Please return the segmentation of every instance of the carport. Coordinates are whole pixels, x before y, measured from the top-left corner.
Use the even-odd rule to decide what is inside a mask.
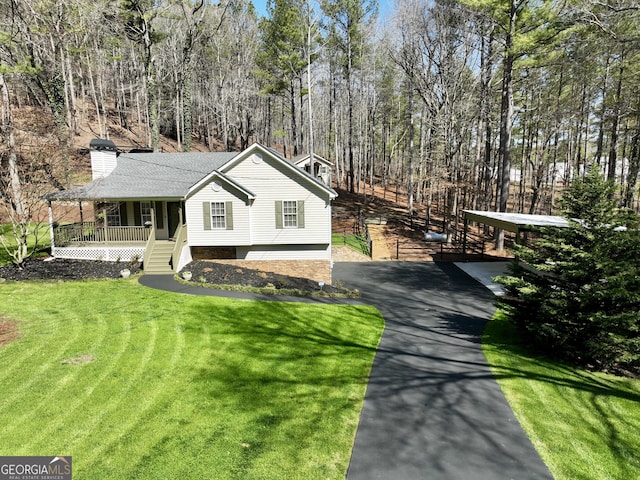
[[[469,210],[463,210],[464,227],[463,246],[463,251],[466,251],[467,242],[468,226],[469,222],[471,221],[516,233],[516,243],[520,243],[520,233],[543,227],[564,228],[570,227],[567,219],[559,216],[501,212]]]

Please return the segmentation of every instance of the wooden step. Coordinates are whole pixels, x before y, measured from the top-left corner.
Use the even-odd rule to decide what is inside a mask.
[[[171,257],[175,244],[171,242],[160,241],[155,244],[147,262],[144,266],[144,274],[170,274],[174,273],[169,263],[171,259]]]

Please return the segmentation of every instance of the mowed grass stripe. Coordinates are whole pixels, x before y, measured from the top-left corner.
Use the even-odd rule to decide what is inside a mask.
[[[48,316],[35,312],[29,312],[19,320],[15,316],[15,308],[25,308],[20,304],[21,296],[17,295],[2,295],[3,311],[3,317],[9,320],[17,322],[19,337],[2,348],[9,351],[15,348],[20,348],[25,341],[29,344],[28,349],[30,354],[26,356],[17,356],[14,362],[3,365],[2,374],[0,381],[8,388],[12,388],[14,393],[18,393],[21,386],[29,387],[38,380],[39,371],[33,367],[36,362],[41,366],[39,370],[43,372],[52,366],[46,361],[52,354],[63,351],[69,343],[74,341],[74,337],[66,338],[60,337],[56,334],[61,327],[59,320],[48,322]],[[14,374],[23,370],[25,367],[35,375],[31,378],[25,378]],[[47,336],[51,341],[43,340],[42,336]],[[34,331],[34,335],[27,334]]]
[[[146,327],[151,327],[155,331],[154,324],[144,325],[140,330],[140,335],[136,337],[132,336],[133,325],[125,312],[115,312],[106,321],[112,325],[112,332],[117,334],[108,335],[109,340],[118,339],[118,341],[104,341],[110,347],[97,350],[96,361],[84,367],[80,366],[74,366],[79,370],[83,370],[83,377],[74,395],[75,397],[56,418],[58,425],[51,425],[51,430],[55,429],[66,433],[68,448],[72,449],[75,443],[89,435],[94,428],[92,423],[98,421],[111,410],[117,408],[118,400],[123,392],[115,391],[111,388],[114,377],[119,377],[116,373],[123,368],[121,364],[133,349],[139,357],[138,349],[147,342],[155,345],[155,338],[152,331],[150,335],[146,335]],[[144,355],[140,360],[134,363],[142,372],[144,369]],[[94,408],[96,404],[104,405],[97,415]],[[131,382],[142,373],[132,375]],[[43,435],[42,441],[50,435]]]
[[[207,430],[208,418],[204,418],[197,423],[199,436],[193,437],[188,431],[193,428],[193,424],[186,421],[201,407],[191,402],[184,402],[179,398],[172,401],[171,396],[172,392],[167,390],[165,395],[169,397],[155,406],[155,410],[149,409],[148,414],[134,425],[123,427],[124,431],[120,442],[109,443],[112,448],[105,451],[102,459],[117,459],[127,450],[132,448],[141,450],[145,452],[157,452],[150,456],[142,455],[137,468],[142,472],[157,471],[159,475],[166,474],[166,465],[160,468],[155,464],[151,467],[147,464],[156,457],[167,458],[167,448],[172,455],[174,451],[180,451],[185,443],[191,448],[198,443],[200,436]],[[200,353],[201,361],[196,358],[189,360],[189,364],[206,366],[208,362],[204,361],[208,355],[206,349],[200,346],[191,350]],[[141,430],[146,432],[144,444],[137,440],[129,443],[134,436],[130,436],[131,432]],[[232,450],[237,450],[242,443],[239,439],[234,445],[225,446],[225,456]],[[156,418],[160,413],[163,418],[163,428],[154,430],[151,426],[158,423]],[[171,464],[179,464],[185,461],[179,456],[175,457],[171,456]],[[208,465],[199,475],[207,476],[214,465]],[[216,347],[216,351],[220,351],[226,342],[222,341]],[[112,469],[122,469],[117,462],[113,465],[109,464]],[[135,478],[138,474],[130,471],[128,477]],[[208,416],[220,414],[212,410]],[[209,464],[209,461],[205,462],[200,461],[199,465]],[[216,322],[216,317],[208,320]],[[209,340],[208,333],[205,339]],[[200,411],[195,414],[201,415]]]
[[[121,395],[111,400],[100,417],[89,420],[92,429],[105,430],[109,432],[85,459],[85,463],[89,465],[100,462],[113,445],[121,443],[123,438],[128,438],[145,420],[146,411],[164,411],[163,403],[171,403],[172,397],[176,394],[175,387],[179,382],[166,382],[176,376],[176,367],[181,361],[184,350],[184,336],[180,330],[178,317],[161,319],[162,329],[156,328],[153,334],[153,352],[149,347],[136,373],[128,381],[128,386]],[[151,372],[156,372],[156,380],[149,385],[148,381],[140,382],[143,375],[151,375]],[[80,441],[90,440],[90,435],[86,435],[71,444],[74,448]],[[166,362],[164,354],[173,351],[170,360]],[[117,429],[109,428],[113,425],[120,425]],[[160,337],[161,345],[157,342]],[[157,326],[158,322],[151,322]],[[136,388],[138,384],[143,388]],[[160,365],[154,366],[158,361]]]
[[[534,354],[527,347],[527,341],[513,325],[500,316],[500,311],[487,326],[483,338],[483,349],[491,368],[514,412],[556,480],[600,480],[640,478],[640,380],[581,370]]]
[[[93,391],[92,402],[105,404],[98,415],[88,412],[81,418],[77,419],[78,424],[88,428],[71,443],[72,446],[90,436],[90,430],[98,428],[100,423],[110,422],[113,415],[122,416],[124,411],[128,417],[147,399],[135,397],[141,378],[148,373],[148,365],[156,350],[159,330],[158,323],[148,317],[135,324],[127,321],[132,312],[128,310],[113,318],[115,329],[114,335],[126,335],[130,338],[129,343],[130,348],[112,363],[114,372],[101,388]],[[107,353],[105,360],[109,361]],[[126,404],[135,401],[133,405]],[[104,436],[102,442],[107,441]]]
[[[135,340],[136,346],[128,353],[134,357],[129,360],[130,365],[120,365],[116,362],[108,363],[110,369],[102,370],[96,380],[88,388],[89,392],[95,390],[98,384],[104,380],[115,369],[130,371],[129,366],[136,366],[138,372],[126,378],[127,383],[134,383],[143,373],[154,351],[158,323],[147,318],[133,329],[128,319],[130,311],[125,310],[123,317],[126,321],[122,324],[116,319],[118,312],[110,311],[111,317],[109,321],[118,333],[120,338],[126,339],[115,353],[117,358],[121,357],[129,345],[132,330],[136,330],[139,334]],[[37,438],[45,440],[49,431],[68,432],[70,447],[79,440],[90,435],[96,423],[104,417],[108,417],[109,411],[118,409],[121,401],[129,395],[130,391],[124,390],[121,397],[106,396],[102,401],[106,406],[98,416],[94,415],[89,423],[80,423],[80,427],[75,429],[69,429],[82,418],[82,411],[77,413],[77,409],[82,406],[86,399],[81,392],[64,392],[76,400],[64,405],[64,412],[58,412],[55,416],[56,421],[49,422],[49,427],[40,432]],[[143,402],[137,401],[131,405],[126,405],[123,411],[132,412],[140,412],[140,405],[151,400],[146,393],[141,396]],[[174,349],[174,359],[178,357],[184,342],[173,339],[171,343]],[[100,351],[98,355],[102,358],[94,365],[83,367],[89,369],[105,364],[104,360],[108,355]],[[148,342],[144,356],[140,359],[138,355],[144,341]],[[175,319],[171,329],[174,333],[177,329]],[[154,330],[151,334],[144,329],[149,326]],[[29,445],[30,448],[37,450],[39,444]],[[120,342],[110,342],[110,347],[116,346]],[[146,317],[155,317],[154,312]],[[117,412],[116,416],[121,416],[123,412]],[[77,417],[71,421],[67,420],[72,417]],[[74,368],[79,371],[78,367],[71,367],[66,368]],[[85,409],[87,413],[92,409]],[[182,338],[181,334],[176,338]],[[96,374],[99,370],[91,374]]]
[[[86,318],[68,318],[60,327],[56,334],[57,335],[63,336],[69,340],[59,352],[49,352],[44,355],[41,361],[47,362],[47,366],[62,372],[67,372],[74,375],[78,375],[81,371],[73,366],[74,363],[90,362],[89,358],[93,358],[93,352],[97,351],[105,340],[107,330],[109,329],[108,322],[104,319],[100,319],[96,322],[98,328],[85,329]],[[39,327],[45,322],[35,321],[33,327]],[[48,360],[56,360],[49,363]],[[62,387],[64,382],[60,382]]]
[[[173,479],[189,474],[195,477],[218,478],[332,478],[321,473],[321,468],[310,468],[306,462],[315,456],[308,454],[309,428],[309,412],[312,406],[301,391],[287,387],[288,381],[281,381],[280,370],[291,368],[290,355],[279,347],[283,338],[290,338],[292,326],[296,324],[295,306],[270,305],[269,308],[287,308],[289,315],[273,315],[286,322],[275,322],[282,326],[277,335],[261,339],[264,327],[271,329],[274,323],[261,321],[265,316],[260,304],[242,305],[229,311],[220,307],[218,316],[214,316],[212,326],[218,332],[211,359],[205,370],[195,377],[196,382],[205,382],[203,399],[211,398],[209,408],[177,398],[175,413],[191,409],[191,416],[169,417],[173,426],[165,425],[165,433],[149,455],[142,457],[135,470],[126,473],[128,477],[154,478],[168,473]],[[188,466],[180,457],[179,452],[187,452],[195,448],[207,454],[196,456]],[[296,427],[290,419],[298,418],[306,427],[307,435],[301,439],[294,435]],[[251,336],[253,342],[237,343],[237,332],[249,333],[259,334]],[[295,358],[307,364],[307,350],[302,346],[296,351]],[[252,323],[244,322],[242,311],[246,307],[255,313]],[[283,361],[277,369],[270,361],[275,355]],[[272,459],[273,446],[287,444]],[[305,416],[295,410],[306,406]],[[313,433],[320,427],[314,417]],[[302,341],[304,336],[296,335],[297,340]],[[343,468],[348,459],[343,456]],[[334,435],[340,429],[333,429]],[[254,363],[257,356],[259,365]]]
[[[80,322],[73,318],[65,320],[66,325],[48,321],[40,322],[33,317],[26,320],[20,320],[22,336],[7,346],[17,353],[19,359],[26,357],[24,361],[17,360],[19,366],[13,369],[11,375],[3,380],[3,386],[9,394],[0,403],[0,414],[3,414],[24,395],[38,396],[41,400],[35,408],[25,407],[22,413],[24,419],[35,415],[47,405],[46,400],[56,388],[53,383],[57,376],[52,370],[60,369],[60,361],[73,343],[77,341],[81,333]],[[38,345],[32,353],[32,342],[27,339],[33,335],[38,336]],[[20,351],[29,351],[29,355],[19,355]],[[16,426],[20,425],[20,419],[16,418]],[[26,371],[30,372],[29,376],[22,375]],[[72,376],[73,372],[64,372]],[[13,426],[7,426],[9,432]]]
[[[45,385],[53,394],[60,392],[59,399],[52,395],[49,402],[41,402],[32,410],[43,417],[39,419],[43,426],[38,435],[30,438],[30,442],[24,444],[28,452],[37,451],[40,446],[38,442],[46,442],[49,433],[54,430],[65,439],[67,435],[75,436],[84,434],[86,430],[85,425],[76,431],[72,428],[73,424],[69,419],[82,414],[83,406],[91,392],[112,373],[117,366],[117,360],[129,349],[131,326],[127,314],[123,313],[124,325],[114,323],[113,316],[119,314],[111,308],[87,298],[79,304],[77,299],[82,297],[82,284],[75,284],[76,294],[68,296],[67,312],[66,319],[70,318],[69,313],[78,312],[78,318],[72,323],[66,321],[57,323],[63,327],[59,333],[70,338],[80,338],[77,342],[68,344],[66,351],[50,358],[50,365],[55,372],[50,372],[48,380],[58,379],[56,385]],[[62,365],[59,360],[88,351],[96,356],[96,361],[86,365]],[[74,372],[77,381],[76,385],[67,385],[63,392],[61,387],[65,382],[65,372]],[[15,403],[27,407],[33,403],[33,398],[19,399]],[[117,337],[108,334],[115,327],[124,334]],[[92,344],[89,340],[95,336],[99,337],[99,341]],[[99,348],[108,339],[106,349]],[[110,401],[107,395],[104,399],[105,405]],[[110,361],[105,362],[103,357],[110,356]],[[103,329],[95,329],[101,325]],[[114,342],[114,337],[120,340]],[[17,420],[14,425],[19,426]],[[110,355],[105,354],[105,349]]]
[[[91,392],[111,374],[116,367],[117,361],[105,362],[100,360],[103,345],[108,341],[108,348],[113,351],[115,360],[120,357],[129,349],[130,337],[129,328],[125,329],[126,333],[119,342],[112,342],[113,338],[107,334],[114,325],[100,312],[81,311],[85,314],[73,322],[63,322],[59,333],[75,340],[67,345],[67,350],[49,358],[50,366],[48,376],[39,387],[48,390],[48,400],[39,402],[35,408],[31,407],[32,416],[42,425],[38,435],[29,437],[23,444],[27,455],[46,445],[46,440],[51,432],[55,431],[64,438],[68,435],[84,434],[84,427],[77,432],[70,428],[73,424],[71,420],[84,411],[83,406]],[[95,356],[95,361],[85,365],[62,364],[62,360],[82,354],[83,351]],[[14,399],[15,404],[22,405],[27,409],[33,402],[34,392],[25,391],[22,398]],[[16,420],[11,426],[19,428],[22,422]],[[72,375],[76,383],[69,383],[68,378]],[[94,337],[97,341],[91,342]],[[12,430],[7,429],[6,434]]]
[[[44,433],[35,446],[74,456],[74,472],[81,478],[209,478],[218,479],[344,478],[370,367],[384,323],[377,311],[364,307],[340,307],[248,302],[170,294],[119,281],[56,285],[56,296],[67,299],[69,314],[81,318],[90,311],[108,320],[107,332],[95,325],[95,317],[88,316],[81,336],[93,337],[100,330],[106,337],[95,353],[97,360],[87,365],[67,366],[81,371],[70,386],[57,367],[52,371],[65,385],[50,402],[75,407],[70,414],[22,425],[26,436]],[[0,430],[0,448],[7,454],[15,454],[20,447]],[[16,360],[30,352],[0,348],[0,362]],[[19,401],[33,404],[35,399],[25,394]],[[37,296],[28,284],[22,294]],[[83,297],[82,305],[68,299]],[[129,334],[127,345],[118,343]],[[7,417],[10,424],[13,411],[10,407]],[[37,341],[37,332],[30,335]]]
[[[9,351],[17,351],[16,357],[19,359],[13,367],[11,362],[6,362],[7,370],[11,371],[2,381],[3,388],[7,394],[0,403],[0,415],[5,413],[7,409],[11,408],[19,398],[27,392],[31,395],[45,395],[49,386],[50,370],[56,366],[50,361],[52,356],[60,356],[74,340],[74,336],[67,337],[66,342],[61,342],[55,345],[59,348],[55,351],[50,347],[37,347],[32,354],[29,346],[23,343],[24,336],[28,336],[33,329],[29,326],[25,327],[22,321],[21,337],[13,341],[11,345],[3,348]],[[33,414],[32,409],[25,409],[24,414]],[[19,355],[23,351],[29,351],[29,355]],[[26,371],[30,372],[29,377],[22,374]],[[20,347],[14,347],[20,342]]]

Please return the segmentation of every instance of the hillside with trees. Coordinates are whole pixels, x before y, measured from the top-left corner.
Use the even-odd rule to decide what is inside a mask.
[[[248,0],[223,0],[219,3],[202,0],[8,0],[0,3],[0,83],[2,111],[0,147],[3,217],[27,213],[28,192],[67,188],[82,179],[82,153],[92,137],[112,138],[124,150],[135,147],[157,150],[239,150],[256,141],[277,149],[289,157],[311,151],[335,162],[335,185],[364,198],[374,184],[402,191],[407,215],[412,219],[420,204],[423,228],[437,230],[457,228],[463,208],[538,213],[552,213],[557,194],[594,164],[619,187],[616,204],[639,211],[637,178],[640,170],[640,6],[631,0],[516,2],[512,0],[401,0],[381,18],[376,0],[269,0],[263,19]]]

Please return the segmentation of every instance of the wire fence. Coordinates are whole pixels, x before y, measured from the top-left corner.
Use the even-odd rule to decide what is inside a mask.
[[[334,232],[332,236],[332,244],[336,246],[347,246],[355,251],[371,257],[372,247],[371,239],[364,236],[352,233],[348,233],[346,229],[341,232]]]
[[[484,258],[486,250],[486,246],[484,241],[472,241],[466,242],[466,249],[459,243],[434,242],[416,241],[397,240],[396,245],[396,260],[409,259],[424,258],[428,256],[434,259],[444,261],[462,261],[467,260],[471,257],[476,258]]]

